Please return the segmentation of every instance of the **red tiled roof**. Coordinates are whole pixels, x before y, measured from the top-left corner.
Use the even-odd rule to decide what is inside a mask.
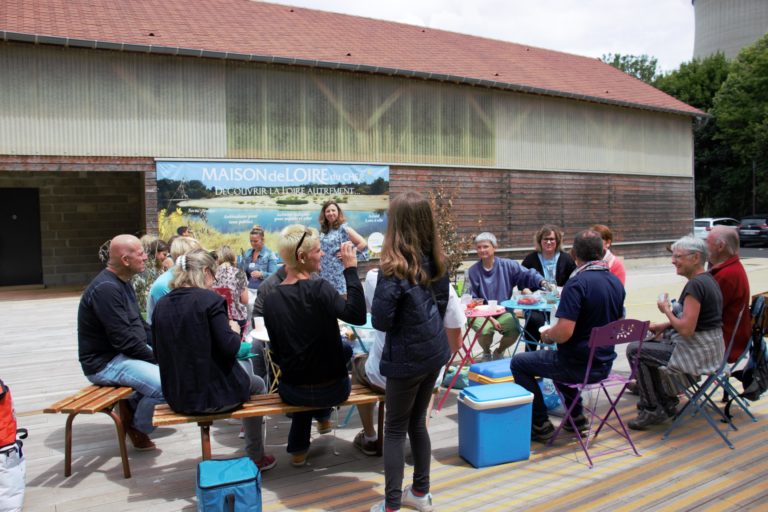
[[[268,61],[411,76],[467,83],[691,115],[700,115],[704,113],[596,59],[473,36],[385,21],[247,0],[0,0],[0,39],[90,47]]]

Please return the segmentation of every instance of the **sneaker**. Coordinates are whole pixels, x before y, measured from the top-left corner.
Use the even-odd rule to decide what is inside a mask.
[[[302,452],[300,453],[295,453],[291,454],[291,465],[295,467],[301,467],[305,465],[307,461],[307,452]]]
[[[589,422],[587,418],[582,414],[572,418],[579,432],[583,432],[587,430],[589,426]],[[571,422],[566,422],[563,429],[569,432],[574,432],[573,425],[572,427]]]
[[[241,429],[238,435],[239,440],[240,439],[244,439],[245,437],[244,428],[241,427]]]
[[[421,497],[417,497],[413,492],[411,486],[408,486],[403,493],[402,496],[401,504],[412,508],[422,512],[430,512],[433,510],[431,493],[427,493]]]
[[[317,430],[318,434],[326,434],[332,432],[333,428],[332,422],[328,419],[323,420],[317,420]]]
[[[364,431],[360,431],[355,437],[353,442],[354,446],[360,450],[363,454],[370,456],[374,456],[377,454],[376,443],[375,441],[366,441]]]
[[[544,443],[548,441],[554,436],[555,428],[552,423],[548,420],[547,420],[541,425],[532,424],[531,431],[531,440],[540,442]]]
[[[260,471],[260,472],[264,472],[273,468],[276,466],[277,462],[276,458],[270,454],[264,454],[261,459],[255,462]]]
[[[385,501],[381,501],[370,508],[370,512],[387,512],[387,509],[385,505]]]
[[[645,409],[640,411],[637,418],[628,422],[627,425],[630,429],[637,430],[644,430],[652,425],[660,424],[671,418],[668,412],[660,407],[655,408],[657,409],[651,410]]]

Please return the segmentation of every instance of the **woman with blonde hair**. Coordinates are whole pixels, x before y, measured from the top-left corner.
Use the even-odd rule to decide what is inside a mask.
[[[291,464],[298,467],[306,464],[313,416],[318,420],[318,433],[331,432],[330,416],[332,407],[347,400],[351,389],[347,366],[352,352],[342,344],[337,318],[354,325],[363,325],[367,318],[362,286],[357,274],[357,260],[354,247],[351,242],[344,242],[340,247],[347,297],[341,296],[330,283],[322,279],[310,279],[311,274],[320,270],[323,253],[318,232],[301,225],[289,225],[280,234],[278,251],[285,264],[286,278],[268,294],[264,302],[264,317],[275,362],[280,366],[281,374],[278,391],[282,399],[288,404],[315,407],[316,410],[293,413],[287,448],[292,457]]]
[[[239,407],[253,395],[266,393],[264,381],[249,370],[250,363],[237,360],[246,357],[250,351],[250,343],[241,344],[239,335],[230,328],[225,299],[211,290],[216,272],[216,261],[210,253],[202,249],[196,249],[177,258],[176,271],[170,285],[172,290],[158,301],[152,316],[153,348],[160,371],[162,387],[166,401],[174,411],[186,414],[209,414],[233,410]],[[264,453],[262,438],[262,417],[251,417],[243,420],[247,454],[263,472],[277,465],[274,456]]]
[[[432,510],[430,483],[431,442],[426,426],[427,409],[437,375],[450,357],[448,340],[443,323],[449,296],[449,281],[446,271],[445,258],[429,200],[417,192],[406,192],[395,197],[390,204],[387,229],[381,253],[381,270],[372,305],[372,326],[387,333],[380,363],[381,374],[386,377],[386,406],[384,447],[386,499],[372,507],[371,512],[381,512],[400,509],[401,504],[421,510]],[[410,440],[414,463],[413,484],[401,491],[404,468],[404,445],[406,433]]]

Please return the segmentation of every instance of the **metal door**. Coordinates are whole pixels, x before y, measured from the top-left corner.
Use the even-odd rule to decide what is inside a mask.
[[[0,286],[9,286],[35,284],[43,283],[39,197],[39,190],[35,188],[0,188]]]

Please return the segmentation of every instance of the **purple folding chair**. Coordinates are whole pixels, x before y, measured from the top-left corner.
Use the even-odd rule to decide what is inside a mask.
[[[636,448],[626,427],[618,412],[617,405],[626,389],[627,384],[635,378],[639,357],[631,366],[630,376],[611,373],[603,380],[592,383],[587,382],[597,349],[603,347],[613,346],[633,342],[638,342],[640,350],[648,332],[649,321],[622,319],[592,330],[588,344],[590,353],[583,383],[571,383],[557,382],[557,384],[575,389],[577,392],[574,399],[568,407],[562,420],[548,444],[551,445],[565,426],[570,426],[587,458],[590,468],[594,466],[589,451],[590,442],[598,435],[604,426],[608,426],[627,441],[636,455],[640,455]],[[589,414],[589,427],[585,434],[581,433],[572,416],[572,411],[584,391],[596,391],[590,404],[583,404],[584,412]],[[601,389],[609,403],[608,411],[601,417],[597,412],[597,404]],[[607,388],[621,386],[618,393],[613,398]],[[608,421],[611,415],[615,416],[619,428]],[[557,389],[563,404],[567,403],[559,389]],[[596,418],[600,419],[593,434]]]

